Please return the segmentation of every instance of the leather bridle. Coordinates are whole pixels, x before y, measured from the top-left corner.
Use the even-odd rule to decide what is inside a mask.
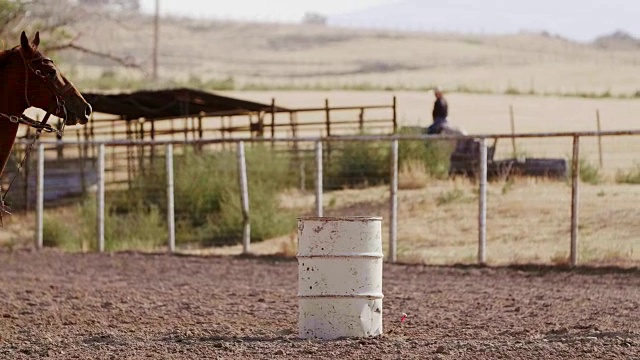
[[[55,99],[55,103],[50,106],[43,120],[39,121],[29,117],[23,113],[19,116],[1,113],[0,116],[4,117],[15,123],[21,123],[36,129],[36,134],[31,143],[25,152],[25,155],[20,163],[16,172],[5,191],[0,197],[0,227],[3,227],[3,213],[11,214],[10,208],[5,202],[5,198],[10,189],[31,152],[35,143],[43,131],[48,132],[56,132],[58,138],[62,137],[66,123],[68,113],[65,105],[64,96],[70,91],[74,89],[73,85],[69,82],[60,88],[56,82],[57,72],[45,74],[40,70],[34,67],[34,63],[40,62],[42,64],[54,64],[51,59],[41,55],[37,57],[27,60],[21,50],[18,50],[24,63],[25,69],[25,80],[24,95],[27,107],[31,107],[28,95],[28,91],[29,71],[43,81]],[[47,123],[52,113],[62,114],[63,119],[62,124],[58,130]]]
[[[63,86],[60,88],[55,80],[57,76],[57,71],[48,74],[44,74],[38,69],[34,68],[33,63],[39,62],[42,64],[53,64],[53,61],[49,58],[45,57],[41,55],[27,61],[22,52],[20,52],[26,68],[27,68],[44,82],[56,99],[56,112],[64,114],[65,123],[67,113],[64,98],[68,92],[74,90],[73,86],[69,81]],[[31,106],[28,99],[27,89],[28,87],[28,75],[25,81],[25,99],[28,106]]]

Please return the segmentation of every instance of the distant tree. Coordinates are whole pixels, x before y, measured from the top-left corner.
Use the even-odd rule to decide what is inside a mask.
[[[26,14],[25,4],[21,1],[0,0],[0,39],[3,43],[7,44],[7,38],[13,36],[15,32],[14,29],[16,25],[22,21]]]
[[[328,20],[326,16],[322,14],[315,12],[306,12],[304,16],[302,21],[304,24],[325,25],[326,25]]]
[[[592,43],[598,47],[606,49],[625,50],[632,50],[640,48],[640,39],[636,38],[629,33],[621,30],[618,30],[610,34],[601,36],[597,38]]]
[[[79,45],[77,41],[80,37],[79,33],[73,31],[72,26],[88,15],[87,9],[75,1],[65,0],[0,0],[0,40],[5,48],[17,44],[21,33],[24,29],[31,37],[38,30],[41,34],[42,41],[40,48],[45,52],[50,53],[58,51],[77,51],[94,55],[109,59],[124,66],[133,67],[140,67],[130,60]]]
[[[140,0],[78,0],[78,4],[81,5],[95,7],[99,8],[103,10],[128,11],[139,12],[140,8]]]

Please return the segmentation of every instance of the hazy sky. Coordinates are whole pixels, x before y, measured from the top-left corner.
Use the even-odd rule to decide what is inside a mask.
[[[396,0],[263,0],[226,0],[222,1],[208,0],[160,0],[160,9],[162,13],[169,13],[202,17],[211,17],[229,19],[240,19],[270,21],[276,21],[299,22],[307,11],[319,12],[328,15],[345,13],[392,2]],[[155,0],[142,0],[143,11],[152,12],[155,7]]]
[[[546,31],[576,40],[589,41],[600,35],[622,30],[640,38],[640,0],[634,0],[224,0],[160,0],[162,14],[184,15],[205,18],[275,22],[300,22],[306,12],[316,12],[329,16],[330,23],[343,26],[391,28],[401,30],[417,30],[490,34],[513,33],[520,31]],[[155,0],[142,0],[143,10],[150,13],[155,9]]]

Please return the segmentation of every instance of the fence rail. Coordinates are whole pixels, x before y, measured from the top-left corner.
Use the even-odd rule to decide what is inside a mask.
[[[199,146],[221,144],[236,145],[238,177],[241,197],[243,224],[242,239],[243,251],[248,254],[251,250],[250,243],[251,219],[249,205],[249,190],[247,184],[247,165],[244,153],[245,143],[276,143],[297,144],[304,143],[313,144],[315,165],[315,215],[323,217],[323,188],[324,180],[323,167],[325,151],[323,144],[330,148],[333,142],[382,142],[389,145],[391,149],[389,176],[389,237],[388,260],[392,262],[398,261],[398,206],[399,202],[398,179],[399,168],[398,153],[399,144],[409,141],[418,141],[476,139],[480,141],[479,176],[477,183],[478,201],[478,223],[477,249],[475,263],[486,264],[492,253],[487,245],[487,173],[488,149],[487,140],[506,138],[515,140],[553,138],[565,138],[573,140],[571,159],[571,217],[567,247],[569,251],[569,264],[576,267],[580,262],[579,250],[580,232],[579,214],[580,204],[580,138],[597,137],[601,146],[602,137],[633,136],[640,136],[640,130],[626,131],[542,133],[532,134],[487,134],[463,136],[405,135],[361,135],[355,136],[276,138],[270,139],[256,138],[234,139],[190,140],[185,141],[169,140],[150,141],[146,140],[88,141],[68,141],[62,142],[43,141],[38,144],[37,175],[38,173],[36,243],[38,248],[42,248],[43,240],[42,216],[44,209],[45,160],[44,149],[48,146],[98,147],[97,155],[98,173],[97,205],[98,243],[97,249],[104,252],[104,208],[106,147],[137,146],[152,146],[158,149],[164,148],[166,163],[167,221],[168,225],[167,248],[170,253],[176,251],[175,241],[176,235],[173,193],[174,189],[173,171],[174,145],[184,145]]]
[[[393,97],[391,103],[386,105],[330,106],[329,100],[325,98],[325,106],[321,107],[283,109],[276,106],[275,99],[272,99],[272,106],[262,111],[223,111],[181,116],[130,119],[122,118],[92,118],[86,126],[76,131],[76,137],[88,141],[121,140],[173,140],[177,137],[183,137],[185,141],[199,139],[234,137],[247,137],[271,139],[285,135],[296,137],[304,133],[319,133],[328,136],[346,132],[351,133],[357,131],[361,132],[390,133],[394,132],[398,126],[396,97]]]
[[[487,134],[455,135],[398,134],[392,135],[346,135],[325,137],[321,136],[295,137],[255,138],[248,137],[229,139],[204,139],[182,140],[109,140],[103,141],[83,140],[79,141],[69,140],[62,141],[40,140],[39,143],[46,145],[91,145],[104,144],[108,146],[162,145],[171,144],[177,145],[184,144],[202,145],[215,144],[232,144],[242,141],[247,143],[296,142],[315,142],[319,141],[329,143],[335,141],[381,141],[404,140],[449,140],[472,139],[499,139],[559,138],[588,137],[603,137],[633,135],[640,135],[640,130],[619,130],[617,131],[592,131],[572,132],[504,134],[505,133]],[[20,139],[17,144],[27,144],[30,142]]]

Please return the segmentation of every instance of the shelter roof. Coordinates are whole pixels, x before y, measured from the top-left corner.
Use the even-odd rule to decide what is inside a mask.
[[[271,111],[271,105],[233,98],[193,89],[185,88],[154,90],[146,90],[127,93],[115,94],[83,93],[84,98],[92,105],[95,112],[117,115],[125,119],[147,118],[151,119],[166,118],[175,118],[191,116],[197,116],[202,113],[213,115],[242,115],[250,112]],[[276,112],[289,111],[285,108],[276,107]]]

